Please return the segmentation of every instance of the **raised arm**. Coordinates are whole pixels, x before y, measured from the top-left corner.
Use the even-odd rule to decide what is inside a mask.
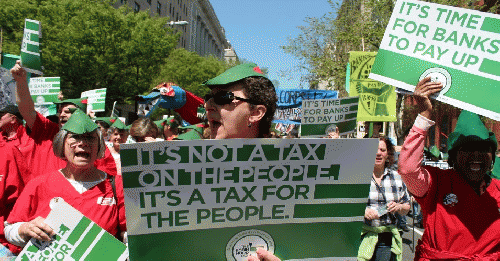
[[[21,67],[19,59],[11,70],[11,73],[15,80],[17,85],[16,97],[16,101],[20,112],[22,116],[26,122],[27,127],[32,128],[35,122],[36,117],[36,113],[33,100],[32,100],[27,82],[26,71]]]
[[[419,82],[416,87],[414,93],[415,98],[419,107],[420,112],[409,134],[405,140],[400,155],[399,162],[399,173],[402,177],[410,193],[418,197],[424,196],[427,192],[431,183],[431,179],[429,173],[421,165],[423,158],[423,154],[424,144],[428,129],[435,123],[430,120],[433,108],[429,96],[440,91],[442,88],[442,83],[430,82],[430,77],[427,77]]]

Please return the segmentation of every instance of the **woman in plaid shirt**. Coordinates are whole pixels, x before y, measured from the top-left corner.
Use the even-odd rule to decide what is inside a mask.
[[[358,260],[401,260],[402,239],[396,226],[397,220],[396,213],[403,216],[407,214],[410,208],[409,197],[406,187],[402,180],[400,175],[394,170],[390,168],[394,160],[394,147],[391,141],[386,137],[380,137],[378,151],[376,157],[367,206],[365,212],[365,224],[363,225],[362,240],[358,255]]]

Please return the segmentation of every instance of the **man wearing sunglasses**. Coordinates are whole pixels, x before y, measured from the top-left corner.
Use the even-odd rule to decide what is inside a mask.
[[[244,138],[258,138],[269,137],[271,124],[276,107],[277,101],[276,93],[272,82],[265,76],[257,65],[249,63],[250,64],[242,64],[231,68],[220,75],[203,83],[211,89],[211,93],[205,96],[205,107],[210,130],[210,138],[215,139]]]

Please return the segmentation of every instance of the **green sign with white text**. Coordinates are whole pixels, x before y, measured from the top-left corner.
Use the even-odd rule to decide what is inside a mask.
[[[31,239],[15,260],[18,261],[62,260],[67,261],[94,260],[125,261],[128,256],[127,246],[117,239],[63,200],[62,198],[57,197],[52,199],[50,205],[51,211],[44,222],[50,226],[56,233],[52,241],[39,241],[35,239]]]
[[[335,132],[336,128],[340,129],[338,134],[343,135],[354,132],[357,126],[356,119],[358,111],[358,97],[348,97],[350,98],[313,100],[302,100],[302,107],[301,130],[301,136],[307,136],[326,137],[331,132]]]
[[[122,144],[120,149],[124,187],[130,260],[244,260],[259,247],[267,249],[282,259],[347,260],[356,260],[359,243],[361,226],[363,222],[378,141],[374,139],[235,139],[227,140],[170,141],[147,143]]]
[[[26,70],[28,72],[40,75],[43,75],[42,68],[41,59],[40,44],[42,36],[41,27],[41,23],[38,21],[29,19],[25,19],[25,25],[21,48],[21,52],[20,56],[22,65]]]
[[[395,87],[382,82],[373,80],[368,78],[377,54],[376,52],[349,52],[350,77],[349,78],[349,96],[359,96],[359,104],[358,108],[357,121],[386,121],[384,122],[396,121],[396,98]]]
[[[100,88],[102,89],[97,89],[86,91],[81,93],[81,97],[86,97],[88,98],[87,103],[87,111],[90,112],[88,111],[100,112],[105,111],[106,89],[107,88]]]
[[[32,99],[35,105],[50,105],[57,101],[58,101],[58,95],[60,91],[60,77],[38,77],[29,79],[29,88]]]
[[[498,106],[498,95],[500,88],[500,16],[495,14],[419,1],[411,0],[399,0],[396,4],[390,20],[387,27],[375,62],[371,71],[370,78],[413,92],[417,83],[425,77],[431,77],[431,80],[443,83],[443,90],[433,98],[452,105],[500,121],[500,106]],[[488,99],[484,97],[493,97]]]

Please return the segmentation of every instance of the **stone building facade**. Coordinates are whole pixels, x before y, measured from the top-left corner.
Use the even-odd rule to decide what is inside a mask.
[[[179,41],[178,47],[197,53],[201,56],[213,55],[215,57],[222,59],[227,59],[225,56],[227,49],[232,49],[226,38],[224,29],[221,25],[209,0],[120,0],[115,3],[115,8],[125,4],[131,7],[135,11],[145,11],[149,12],[151,16],[158,15],[164,17],[169,17],[174,24],[166,26],[171,26],[175,29],[182,32],[182,36]],[[175,22],[185,21],[186,23],[175,24]],[[236,55],[233,48],[234,55]]]

